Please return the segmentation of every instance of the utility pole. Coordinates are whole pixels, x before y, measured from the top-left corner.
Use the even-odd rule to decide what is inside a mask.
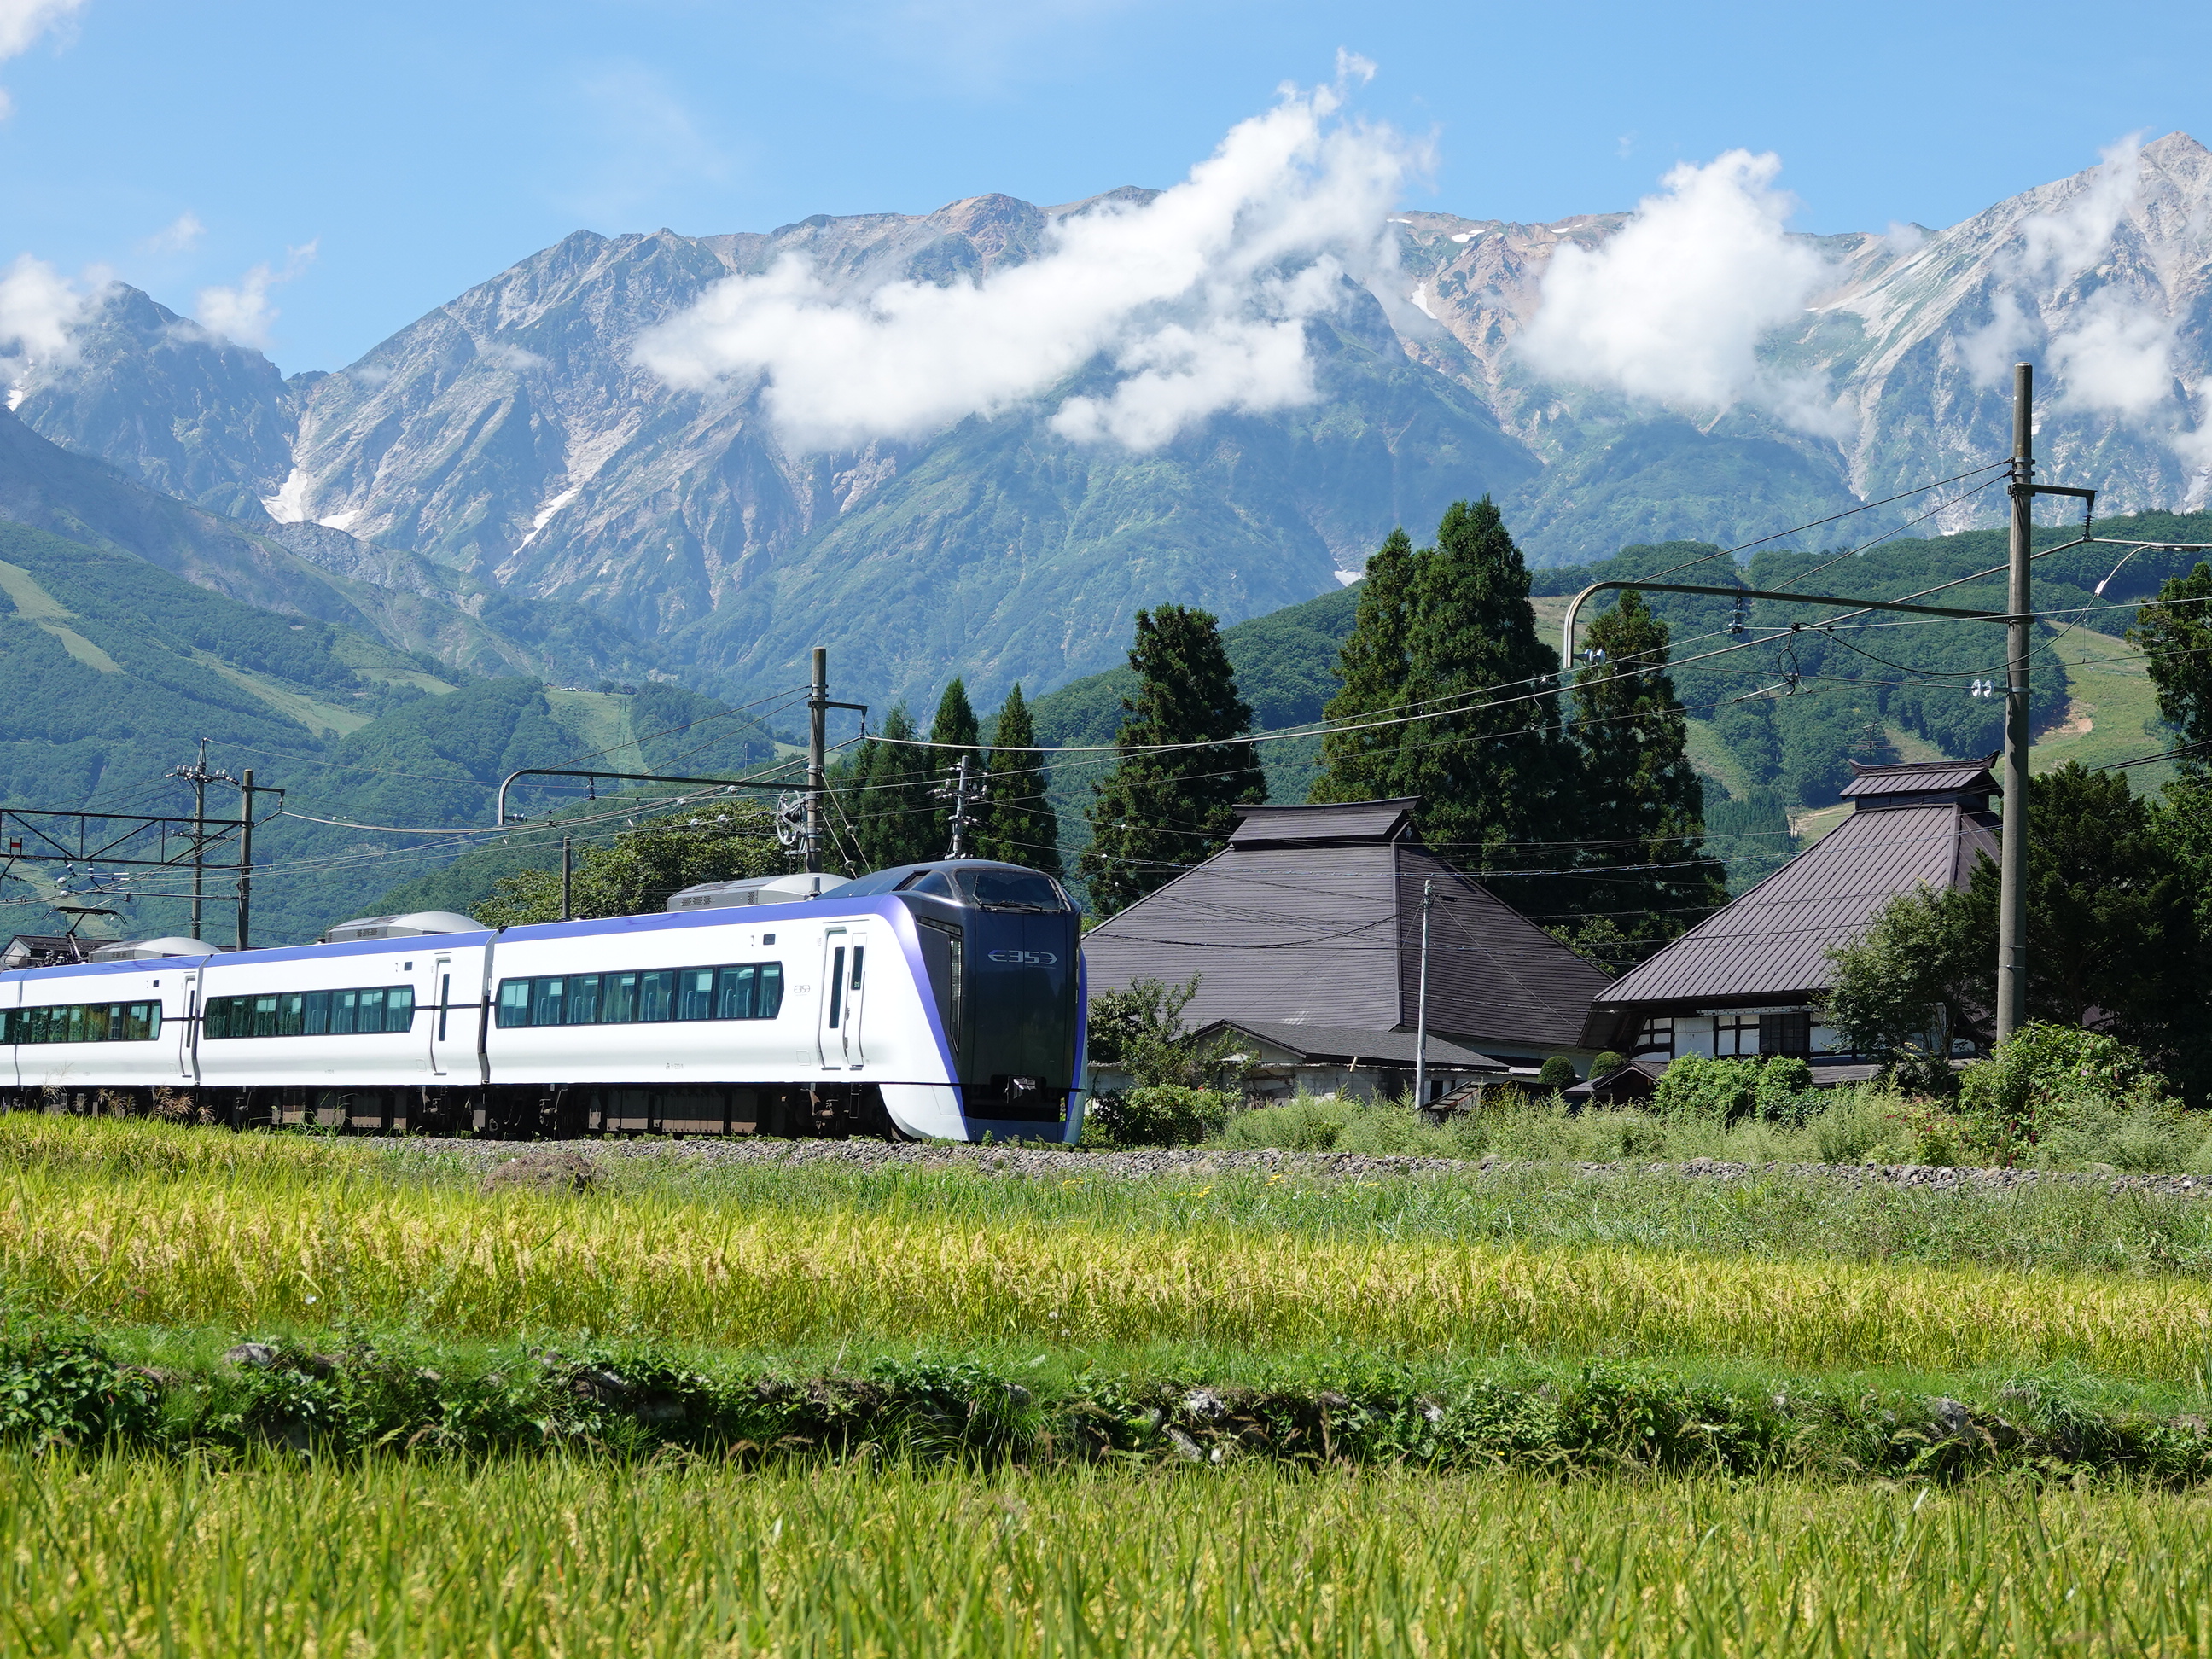
[[[2033,368],[2027,362],[2015,365],[2013,458],[2008,490],[2010,498],[2008,683],[2002,782],[2003,805],[2000,859],[2001,884],[1995,1039],[2002,1044],[2026,1022],[2026,864],[2028,834],[2029,690],[2031,636],[2030,554],[2033,498]]]
[[[975,821],[969,811],[970,756],[963,755],[957,763],[954,777],[933,792],[935,798],[951,802],[950,842],[947,857],[957,860],[969,856],[964,847],[964,831]]]
[[[825,647],[817,647],[811,650],[811,680],[808,700],[809,732],[806,799],[803,848],[805,872],[821,872],[823,830],[823,794],[826,786],[826,714],[830,707]]]
[[[198,754],[192,774],[195,793],[194,831],[195,835],[191,918],[191,936],[196,940],[202,937],[204,896],[204,860],[200,854],[204,840],[206,769],[204,765],[206,740],[204,736],[199,741]]]
[[[244,769],[241,780],[240,838],[238,869],[237,901],[237,948],[241,951],[250,949],[250,916],[253,799],[256,793],[254,769]]]
[[[564,922],[573,920],[572,888],[572,837],[564,836],[562,842],[562,919]]]
[[[1416,1109],[1425,1109],[1427,1097],[1425,1042],[1431,911],[1432,907],[1433,879],[1425,880],[1421,904],[1420,949],[1417,1009],[1417,1039],[1414,1091]]]

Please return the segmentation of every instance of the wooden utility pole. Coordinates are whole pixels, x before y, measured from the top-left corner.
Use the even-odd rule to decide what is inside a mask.
[[[2026,1020],[2026,865],[2028,834],[2029,694],[2032,636],[2030,565],[2033,496],[2033,369],[2027,363],[2015,365],[2013,458],[2008,490],[2010,500],[2008,682],[2002,769],[2003,813],[2000,858],[2001,885],[1995,1038],[2001,1043],[2009,1039]]]

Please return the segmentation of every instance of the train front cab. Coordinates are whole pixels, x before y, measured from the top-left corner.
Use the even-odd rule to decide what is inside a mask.
[[[1080,1132],[1085,994],[1079,947],[1080,915],[1053,878],[1022,866],[970,860],[902,867],[872,873],[837,890],[837,901],[879,893],[893,895],[908,913],[933,1032],[951,1085],[887,1082],[882,1091],[887,1115],[908,1135],[969,1141],[1026,1139],[1074,1141]]]

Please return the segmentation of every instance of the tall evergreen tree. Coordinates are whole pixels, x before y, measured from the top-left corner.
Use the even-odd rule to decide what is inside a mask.
[[[1089,816],[1094,836],[1079,862],[1079,871],[1101,914],[1117,913],[1219,849],[1235,821],[1234,805],[1266,799],[1266,786],[1251,743],[1236,740],[1249,728],[1252,712],[1238,693],[1213,615],[1164,604],[1136,617],[1136,639],[1127,660],[1140,679],[1135,700],[1123,700],[1126,717],[1115,739],[1123,757],[1114,772],[1097,785]],[[1196,744],[1163,750],[1154,745]]]
[[[1407,626],[1405,703],[1437,717],[1403,728],[1392,793],[1421,797],[1416,822],[1425,840],[1467,869],[1508,869],[1535,850],[1540,868],[1558,849],[1516,844],[1560,839],[1559,807],[1572,776],[1573,757],[1560,732],[1557,698],[1535,694],[1559,668],[1556,653],[1538,637],[1527,564],[1487,495],[1477,503],[1455,502],[1440,521],[1435,547],[1415,558]]]
[[[1630,942],[1674,939],[1726,899],[1725,873],[1719,862],[1701,854],[1705,792],[1687,754],[1687,718],[1668,672],[1670,630],[1633,589],[1594,621],[1584,637],[1596,659],[1577,675],[1574,690],[1574,740],[1580,759],[1576,818],[1583,844],[1578,863],[1590,870],[1561,884],[1566,907],[1585,917],[1605,918]]]
[[[1043,752],[1036,746],[1033,720],[1018,682],[1010,690],[994,720],[983,827],[978,849],[983,857],[1035,867],[1056,875],[1060,872],[1056,814],[1047,797]]]
[[[1355,626],[1340,649],[1335,669],[1341,687],[1324,711],[1334,727],[1323,738],[1322,768],[1309,794],[1315,802],[1354,801],[1385,798],[1395,793],[1405,726],[1363,724],[1402,714],[1407,674],[1407,643],[1411,585],[1416,556],[1403,528],[1394,529],[1368,563],[1358,599]]]
[[[980,800],[985,780],[979,722],[960,678],[955,678],[943,693],[931,728],[930,741],[936,747],[928,752],[928,769],[940,787],[954,779],[961,759],[968,760],[971,804]],[[951,838],[951,809],[949,802],[937,803],[933,820],[935,850],[926,856],[942,857],[948,855]],[[977,816],[971,805],[970,817]]]
[[[872,870],[933,860],[943,855],[936,807],[931,793],[936,781],[929,758],[934,751],[909,745],[918,733],[902,703],[886,717],[880,740],[872,739],[865,747],[859,771],[863,782],[854,799],[854,827],[866,867]]]

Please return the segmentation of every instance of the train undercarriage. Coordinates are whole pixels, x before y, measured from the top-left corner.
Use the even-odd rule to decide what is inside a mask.
[[[0,1109],[76,1115],[130,1116],[240,1129],[296,1127],[368,1134],[467,1135],[494,1139],[562,1139],[607,1135],[900,1138],[874,1085],[840,1084],[817,1086],[712,1086],[678,1088],[592,1085],[325,1088],[280,1086],[213,1088],[50,1086],[0,1091]]]

